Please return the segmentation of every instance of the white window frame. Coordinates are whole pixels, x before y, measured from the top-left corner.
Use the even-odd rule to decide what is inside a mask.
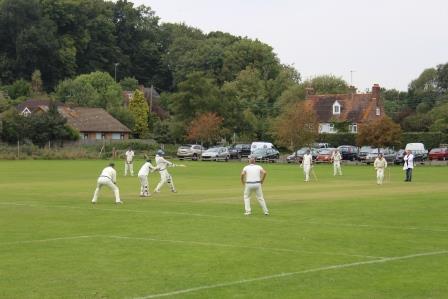
[[[82,136],[83,140],[87,140],[89,138],[89,134],[87,133],[83,133],[83,138]]]
[[[329,126],[329,132],[334,133],[335,132],[334,123],[330,123]]]
[[[351,125],[351,130],[349,130],[353,133],[357,133],[358,132],[357,128],[357,124],[355,123]]]
[[[333,109],[333,115],[340,115],[341,113],[341,106],[337,100],[333,105],[332,107]]]
[[[381,112],[381,109],[378,107],[376,107],[376,115],[379,116],[380,116]]]

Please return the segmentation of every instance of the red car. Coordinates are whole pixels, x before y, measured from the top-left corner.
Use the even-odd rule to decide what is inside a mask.
[[[429,153],[429,160],[447,160],[448,158],[448,148],[433,148]]]
[[[316,161],[318,163],[331,163],[331,158],[333,151],[337,150],[334,148],[325,148],[327,149],[322,149],[317,156]]]

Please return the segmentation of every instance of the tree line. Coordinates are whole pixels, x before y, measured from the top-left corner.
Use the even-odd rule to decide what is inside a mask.
[[[130,128],[136,138],[153,138],[162,143],[175,143],[187,141],[213,143],[222,138],[229,140],[244,140],[263,139],[276,141],[286,147],[301,143],[287,134],[303,134],[314,137],[318,126],[310,125],[312,114],[300,104],[305,98],[307,88],[313,88],[316,94],[347,93],[351,88],[342,78],[324,74],[304,81],[294,67],[282,64],[271,47],[263,42],[218,31],[207,33],[184,24],[161,23],[155,12],[149,6],[135,6],[131,1],[119,0],[115,2],[100,0],[0,0],[0,113],[5,111],[30,97],[51,99],[55,101],[79,106],[102,107]],[[388,115],[406,131],[446,131],[448,127],[447,112],[448,63],[424,71],[420,77],[411,82],[407,92],[382,89],[382,96]],[[148,106],[137,91],[134,95],[135,102],[127,108],[123,106],[122,90],[138,90],[138,85],[154,86],[161,95],[157,109]],[[337,124],[340,131],[346,130],[345,124]],[[307,123],[309,127],[292,128]]]

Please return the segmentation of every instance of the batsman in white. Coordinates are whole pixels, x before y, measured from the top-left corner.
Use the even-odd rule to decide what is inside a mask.
[[[148,176],[150,172],[152,172],[157,169],[157,168],[152,165],[150,159],[147,159],[146,161],[140,169],[138,173],[138,177],[140,182],[141,187],[140,192],[140,197],[147,197],[151,196],[150,192],[149,191],[149,187]]]
[[[167,160],[163,157],[165,153],[164,154],[163,150],[158,150],[155,157],[155,162],[158,170],[160,174],[160,181],[154,191],[155,193],[159,193],[162,186],[167,182],[170,186],[171,191],[175,193],[177,192],[174,185],[173,180],[171,176],[167,170],[167,167],[175,167],[176,165],[171,162]]]
[[[305,177],[305,182],[309,182],[310,173],[312,165],[312,156],[310,152],[310,150],[307,150],[303,157],[301,166],[303,169]]]
[[[377,175],[377,184],[379,185],[383,184],[384,176],[384,171],[386,167],[387,169],[387,162],[384,158],[382,153],[380,153],[374,162],[374,168],[376,169]]]
[[[131,176],[135,175],[134,174],[133,169],[133,165],[134,151],[129,147],[125,154],[125,174],[123,175],[127,176],[129,170]]]
[[[109,166],[103,169],[97,181],[97,185],[92,201],[93,205],[97,202],[99,193],[101,188],[104,186],[108,186],[113,192],[115,197],[115,203],[120,204],[122,204],[119,193],[119,189],[117,185],[116,184],[116,170],[114,169],[115,165],[114,163],[110,163]]]
[[[249,155],[249,165],[244,167],[241,173],[241,183],[245,186],[244,191],[244,199],[245,211],[244,215],[251,215],[250,197],[252,192],[255,192],[258,201],[265,215],[270,215],[266,205],[263,195],[262,189],[262,185],[266,177],[267,173],[261,166],[255,164],[255,157]]]

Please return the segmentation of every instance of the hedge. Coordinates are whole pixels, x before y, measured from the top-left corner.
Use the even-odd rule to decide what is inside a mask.
[[[437,147],[441,144],[448,144],[448,134],[440,132],[406,132],[402,134],[402,148],[404,148],[407,143],[423,143],[428,150],[432,148]]]

